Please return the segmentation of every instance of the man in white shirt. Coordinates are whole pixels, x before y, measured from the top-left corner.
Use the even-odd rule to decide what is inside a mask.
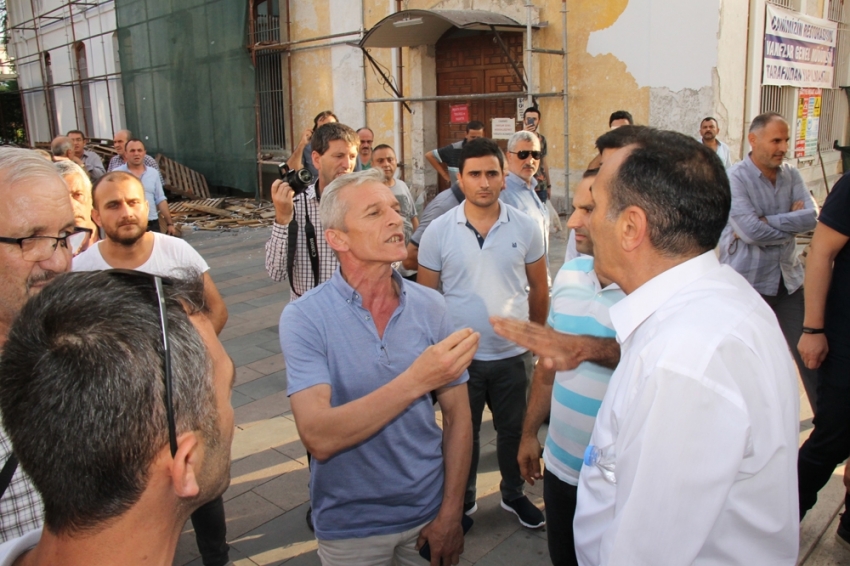
[[[171,564],[179,536],[189,515],[200,505],[222,495],[230,481],[230,449],[234,431],[234,415],[230,400],[236,369],[203,313],[203,292],[198,281],[160,280],[139,272],[72,273],[57,279],[24,306],[10,333],[0,365],[0,410],[22,468],[32,479],[45,503],[45,527],[0,545],[0,565],[51,566]]]
[[[794,565],[797,559],[799,540],[796,464],[799,405],[796,370],[775,316],[755,290],[734,270],[718,262],[714,250],[731,208],[731,194],[725,171],[710,149],[685,135],[648,130],[639,141],[607,157],[592,188],[594,207],[588,220],[598,275],[616,282],[628,296],[609,310],[623,352],[598,414],[580,477],[574,531],[580,565]],[[558,366],[557,350],[537,346],[545,365]]]

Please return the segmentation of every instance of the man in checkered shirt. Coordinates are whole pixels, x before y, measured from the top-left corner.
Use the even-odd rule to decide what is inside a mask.
[[[4,345],[12,322],[29,297],[37,293],[55,276],[70,270],[72,251],[63,237],[74,231],[74,214],[67,187],[53,166],[31,150],[12,148],[0,148],[0,200],[5,203],[0,209],[0,273],[0,349]],[[0,542],[19,537],[27,532],[41,527],[43,520],[43,505],[29,478],[18,467],[0,501]],[[0,425],[0,469],[5,465],[11,453],[11,444],[5,431]],[[51,252],[48,245],[46,253],[33,255],[32,242],[41,243],[52,239],[54,248]],[[27,242],[20,239],[35,237]]]
[[[354,170],[358,154],[359,139],[355,131],[346,125],[333,122],[317,128],[311,139],[313,163],[318,171],[318,178],[302,193],[296,196],[288,183],[277,179],[273,184],[271,190],[276,214],[270,238],[266,245],[266,268],[270,277],[276,281],[290,280],[291,300],[295,300],[314,287],[330,278],[338,266],[338,261],[325,240],[319,216],[319,203],[323,189],[335,179]],[[314,228],[317,257],[316,266],[311,262],[308,240],[305,229],[309,224]],[[292,236],[296,238],[294,260],[289,274],[288,255]]]

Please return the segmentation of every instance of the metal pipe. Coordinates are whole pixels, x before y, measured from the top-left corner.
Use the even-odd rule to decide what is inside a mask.
[[[255,70],[255,100],[254,104],[255,116],[255,136],[257,167],[257,178],[258,184],[255,196],[256,200],[262,200],[262,154],[261,131],[260,108],[259,85],[259,73],[257,67],[256,49],[250,49],[251,54],[252,64]],[[249,0],[249,41],[251,45],[255,45],[255,0]]]
[[[79,71],[78,50],[76,35],[74,25],[73,14],[71,6],[71,0],[68,0],[67,4],[73,46],[69,53],[69,64],[70,69],[76,69],[77,83],[76,87],[80,89],[80,97],[82,97],[82,84],[79,80],[81,76]],[[81,101],[78,105],[77,96],[77,89],[72,87],[71,91],[74,104],[75,116],[77,129],[87,130],[86,125],[87,124],[84,105]],[[83,127],[80,127],[80,117],[77,111],[82,111],[83,117]],[[91,136],[89,132],[86,132],[87,136]],[[67,26],[66,28],[66,38],[67,36]]]
[[[354,42],[348,41],[337,41],[339,42],[334,42],[310,46],[293,48],[288,50],[289,53],[292,53],[317,49],[321,49],[331,47],[343,45],[347,45],[351,47],[356,49],[360,49],[359,44]]]
[[[568,88],[569,84],[568,69],[567,14],[567,0],[563,0],[561,9],[563,30],[562,35],[563,65],[563,123],[564,163],[566,210],[571,213],[573,208],[570,196],[570,147],[569,124],[569,103]]]
[[[405,178],[406,167],[404,162],[405,158],[404,137],[404,114],[402,111],[402,103],[398,102],[394,107],[394,118],[396,122],[396,149],[398,152],[398,163],[401,170],[400,177],[404,182]],[[401,47],[397,47],[394,51],[396,62],[396,67],[395,78],[398,91],[403,95],[403,67],[402,60],[403,52]],[[396,7],[395,11],[396,13],[402,10],[401,0],[395,0]]]
[[[58,10],[63,10],[66,4],[61,4],[37,16],[34,9],[32,9],[33,17],[14,26],[9,27],[7,31],[21,29],[38,29],[38,25],[37,20],[43,18],[52,19],[59,21],[66,19],[63,17],[53,17],[48,15]],[[114,1],[115,0],[106,0],[97,4],[84,3],[73,0],[71,0],[70,4],[81,4],[88,5],[91,7],[86,9],[86,12],[91,9]],[[33,23],[34,28],[25,28],[23,24]]]
[[[26,59],[34,57],[38,57],[39,53],[32,53],[34,54],[29,54],[22,57],[15,57],[15,63],[17,67],[28,64],[34,64],[35,61],[30,62],[26,62]],[[91,39],[99,37],[104,35],[108,35],[114,33],[114,29],[113,31],[104,32],[91,35],[86,37],[86,39]],[[51,46],[53,50],[72,45],[74,43],[68,42],[68,43]]]
[[[37,27],[34,32],[36,41],[36,49],[39,54],[40,63],[39,65],[42,77],[42,88],[45,98],[45,103],[48,113],[48,128],[51,139],[58,135],[56,132],[57,128],[55,123],[55,115],[49,89],[50,89],[45,72],[46,62],[44,58],[44,53],[41,48],[40,33]],[[33,21],[35,21],[36,13],[34,0],[30,0],[31,9],[33,16]]]
[[[310,38],[293,41],[281,42],[267,45],[251,43],[251,47],[248,48],[255,51],[278,50],[287,50],[288,47],[301,44],[356,35],[361,35],[362,30],[345,32]]]
[[[564,92],[538,93],[528,93],[520,91],[518,92],[455,95],[444,95],[421,97],[388,98],[376,99],[366,99],[366,103],[406,102],[454,101],[457,100],[480,100],[495,99],[518,98],[528,96],[536,98],[564,97]]]
[[[290,55],[287,53],[288,93],[288,104],[290,135],[290,147],[295,148],[300,140],[296,141],[294,125],[294,115],[292,99],[292,65]],[[289,40],[291,36],[290,0],[286,0],[286,39]]]
[[[99,82],[112,77],[120,76],[120,72],[113,72],[88,78],[81,82],[89,83]],[[52,84],[49,88],[73,86],[78,81],[67,81],[67,82]],[[28,93],[46,89],[43,87],[29,87],[31,88],[21,89],[22,91]]]
[[[529,93],[534,86],[533,82],[532,63],[532,6],[531,0],[526,0],[525,4],[527,20],[526,23],[526,51],[525,72],[527,79],[527,89]],[[531,107],[534,103],[532,94],[528,94],[527,107]]]

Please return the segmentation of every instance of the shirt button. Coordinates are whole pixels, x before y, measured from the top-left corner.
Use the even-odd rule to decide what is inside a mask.
[[[370,320],[370,316],[365,316],[365,320]]]

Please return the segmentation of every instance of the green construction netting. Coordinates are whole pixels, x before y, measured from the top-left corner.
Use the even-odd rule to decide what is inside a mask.
[[[257,187],[254,101],[255,97],[255,72],[246,46],[247,28],[247,4],[238,0],[116,0],[120,61],[128,127],[135,136],[145,141],[149,155],[162,154],[205,175],[210,186],[231,187],[255,195]]]

